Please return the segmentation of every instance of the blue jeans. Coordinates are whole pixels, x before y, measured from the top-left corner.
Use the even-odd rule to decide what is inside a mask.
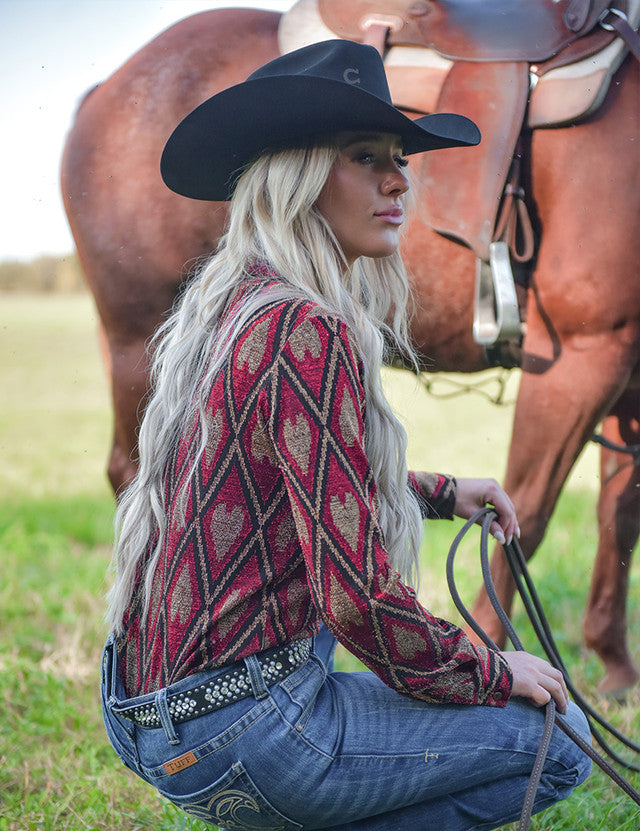
[[[254,695],[192,720],[174,725],[168,717],[161,728],[143,728],[117,715],[118,707],[149,702],[166,691],[126,700],[116,664],[114,646],[108,641],[102,659],[102,699],[107,735],[124,763],[172,802],[199,819],[237,831],[313,829],[340,831],[447,831],[493,829],[518,818],[542,730],[543,712],[521,701],[511,700],[505,708],[428,704],[397,694],[370,672],[332,672],[334,640],[324,627],[314,640],[310,660],[285,679],[267,689],[255,658],[246,659]],[[590,773],[591,761],[556,727],[535,803],[536,812],[566,797]],[[217,670],[186,678],[166,689],[173,694],[221,674]],[[586,740],[590,736],[584,715],[573,704],[565,718]]]

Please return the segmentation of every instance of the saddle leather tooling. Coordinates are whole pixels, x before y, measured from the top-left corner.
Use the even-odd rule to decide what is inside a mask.
[[[534,255],[533,236],[518,175],[523,150],[520,138],[524,130],[570,123],[592,113],[604,99],[610,80],[628,51],[613,27],[598,25],[612,5],[616,19],[635,30],[640,22],[640,0],[441,0],[299,0],[282,20],[279,37],[282,52],[325,38],[340,37],[374,44],[384,57],[393,103],[411,114],[430,112],[460,112],[472,118],[481,130],[482,140],[478,148],[449,149],[426,155],[421,161],[421,179],[426,183],[421,201],[421,215],[434,230],[463,242],[477,254],[474,338],[487,348],[503,342],[520,343],[522,330],[510,259],[524,263]]]
[[[318,10],[326,25],[340,37],[351,39],[362,39],[363,32],[382,25],[390,31],[384,45],[403,45],[426,46],[453,60],[482,61],[525,61],[531,63],[547,60],[594,29],[602,12],[610,5],[608,0],[471,0],[352,0],[318,0]]]

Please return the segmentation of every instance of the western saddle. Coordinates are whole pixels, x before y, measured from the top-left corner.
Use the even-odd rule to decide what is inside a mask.
[[[534,237],[520,180],[524,130],[573,123],[593,113],[604,99],[611,79],[630,48],[640,60],[640,41],[635,31],[640,23],[640,0],[535,0],[303,0],[299,0],[281,21],[279,40],[283,53],[318,40],[339,37],[373,44],[384,58],[393,102],[410,115],[449,111],[464,113],[479,125],[483,139],[478,148],[444,150],[424,157],[422,175],[426,177],[421,213],[432,228],[469,246],[477,256],[474,322],[474,339],[499,356],[503,343],[507,353],[520,343],[523,332],[511,262],[525,263],[535,256]]]

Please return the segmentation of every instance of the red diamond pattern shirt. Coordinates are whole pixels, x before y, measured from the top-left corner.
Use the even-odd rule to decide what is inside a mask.
[[[148,615],[143,616],[142,582],[138,582],[117,648],[129,696],[151,692],[197,672],[221,666],[266,649],[314,635],[323,621],[337,639],[388,685],[400,693],[431,702],[504,705],[511,691],[510,668],[499,654],[471,642],[460,628],[430,614],[390,565],[376,511],[377,490],[366,449],[364,371],[345,322],[306,299],[270,299],[267,294],[264,305],[243,325],[209,390],[203,415],[196,413],[184,425],[165,476],[166,529],[154,578]],[[409,477],[427,517],[451,517],[455,498],[455,480],[448,476],[413,472]],[[240,293],[268,290],[274,278],[257,275]],[[176,496],[185,483],[188,487],[184,513],[178,511]],[[204,430],[206,447],[193,468]]]

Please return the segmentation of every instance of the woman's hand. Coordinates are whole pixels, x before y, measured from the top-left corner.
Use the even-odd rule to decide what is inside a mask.
[[[545,660],[524,651],[498,653],[509,663],[513,678],[512,695],[526,698],[530,700],[537,706],[543,706],[553,698],[560,713],[565,713],[567,709],[569,700],[567,688],[562,673],[553,667]]]
[[[514,535],[519,539],[520,533],[514,506],[506,493],[494,479],[456,478],[457,486],[454,514],[462,518],[467,519],[480,509],[488,504],[494,507],[498,517],[490,526],[490,532],[498,542],[502,544],[511,542]]]

